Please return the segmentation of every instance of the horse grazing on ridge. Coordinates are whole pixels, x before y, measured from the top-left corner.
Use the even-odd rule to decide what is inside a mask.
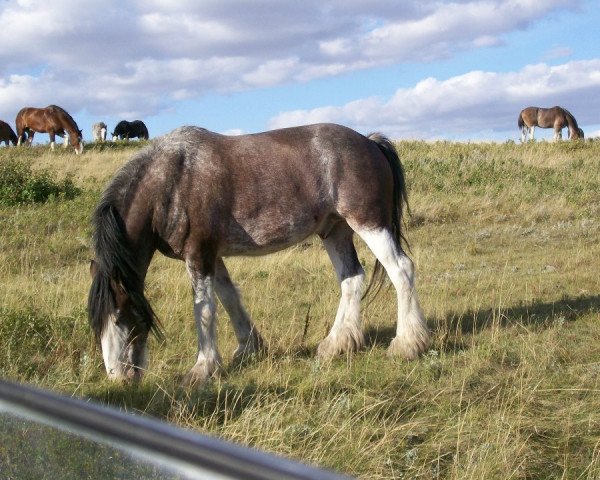
[[[534,140],[534,132],[536,126],[543,128],[554,128],[554,141],[562,140],[562,129],[567,127],[569,132],[569,140],[584,139],[584,131],[579,127],[575,118],[567,109],[557,106],[551,108],[527,107],[520,112],[518,120],[518,126],[521,130],[521,141],[526,142],[528,134],[531,140]]]
[[[147,140],[149,137],[148,130],[144,123],[140,120],[135,120],[131,122],[125,120],[121,120],[116,126],[112,135],[112,140],[114,141],[118,139],[128,139],[137,137],[139,139],[143,139]]]
[[[48,133],[50,138],[50,142],[51,149],[54,149],[56,135],[65,138],[65,148],[68,141],[75,150],[77,155],[83,152],[82,132],[78,127],[76,122],[65,110],[58,106],[54,105],[49,105],[48,107],[42,108],[27,107],[20,110],[17,115],[16,120],[16,126],[19,146],[25,142],[24,132],[28,134],[27,143],[32,143],[35,132]]]
[[[146,342],[151,331],[162,337],[160,324],[144,293],[144,279],[155,250],[186,263],[193,291],[193,312],[198,333],[198,356],[184,383],[202,382],[220,371],[222,364],[216,341],[216,294],[229,316],[238,342],[234,362],[265,347],[262,338],[243,305],[222,258],[229,256],[268,254],[297,244],[313,234],[319,235],[334,267],[341,289],[341,299],[333,326],[316,351],[324,359],[359,349],[364,343],[360,309],[365,274],[352,241],[355,233],[364,240],[377,259],[369,288],[381,286],[387,272],[397,292],[398,317],[395,337],[387,352],[408,359],[415,359],[429,346],[430,334],[416,294],[413,263],[403,250],[402,217],[408,203],[403,170],[394,145],[380,133],[366,137],[341,125],[319,124],[239,136],[225,136],[195,127],[180,127],[136,154],[116,175],[105,190],[93,216],[93,246],[96,256],[90,267],[92,282],[87,302],[90,324],[101,347],[106,370],[109,378],[138,380],[146,367]]]
[[[92,137],[93,141],[98,142],[103,142],[106,140],[107,130],[107,125],[103,122],[97,122],[92,125]]]
[[[0,143],[5,142],[5,146],[10,146],[11,141],[13,145],[17,145],[18,139],[14,131],[8,123],[0,120]]]

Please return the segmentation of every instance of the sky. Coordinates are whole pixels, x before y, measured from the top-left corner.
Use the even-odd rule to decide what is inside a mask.
[[[119,120],[143,119],[153,138],[183,125],[195,125],[226,134],[254,133],[270,129],[322,122],[342,123],[364,134],[378,131],[394,139],[469,141],[519,141],[517,118],[522,107],[561,105],[573,113],[587,137],[600,136],[600,6],[598,0],[456,0],[452,1],[392,0],[136,0],[0,0],[0,118],[13,126],[16,114],[24,106],[60,105],[73,116],[89,141],[93,122],[105,121],[110,133]],[[537,129],[535,137],[551,139],[552,131]],[[36,140],[47,142],[47,136],[38,133]]]

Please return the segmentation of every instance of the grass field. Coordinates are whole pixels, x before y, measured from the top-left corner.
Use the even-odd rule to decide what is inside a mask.
[[[269,354],[240,368],[227,368],[226,375],[195,391],[180,390],[179,381],[195,361],[196,335],[192,317],[190,286],[182,263],[156,256],[147,279],[147,293],[166,330],[164,345],[151,338],[149,371],[139,386],[110,385],[87,324],[86,302],[89,285],[90,215],[105,183],[136,149],[135,145],[111,148],[91,145],[82,156],[44,148],[0,148],[0,375],[145,415],[367,479],[399,478],[450,479],[599,479],[600,467],[600,142],[475,144],[407,142],[397,144],[406,172],[412,213],[406,229],[417,271],[417,289],[434,338],[431,350],[414,363],[386,357],[385,350],[395,331],[395,294],[389,288],[363,310],[368,347],[356,354],[321,365],[313,354],[332,322],[339,300],[334,271],[317,238],[266,258],[228,258],[228,267],[269,347]],[[230,359],[236,344],[224,310],[220,308],[219,343],[224,359]],[[375,258],[358,242],[360,260],[370,272]],[[15,189],[27,192],[15,201]]]

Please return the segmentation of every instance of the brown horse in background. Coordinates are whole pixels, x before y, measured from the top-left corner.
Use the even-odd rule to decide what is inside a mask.
[[[526,142],[528,134],[531,140],[534,140],[534,131],[536,126],[543,128],[554,128],[554,141],[562,140],[562,129],[567,127],[569,131],[569,140],[584,139],[584,134],[583,130],[579,128],[575,117],[567,110],[558,106],[551,107],[553,108],[529,107],[522,110],[519,115],[518,122],[518,126],[521,130],[521,141]]]
[[[0,121],[0,144],[5,141],[6,146],[9,146],[9,142],[13,142],[13,145],[17,145],[18,139],[15,133],[9,124],[1,120]]]
[[[25,142],[23,134],[27,133],[29,137],[28,142],[31,145],[35,132],[45,133],[49,134],[52,149],[54,149],[55,143],[55,136],[65,137],[67,134],[69,142],[75,150],[77,155],[83,152],[82,133],[74,119],[61,107],[53,105],[43,108],[26,107],[20,110],[16,118],[16,126],[19,145]],[[65,147],[67,142],[65,138]]]

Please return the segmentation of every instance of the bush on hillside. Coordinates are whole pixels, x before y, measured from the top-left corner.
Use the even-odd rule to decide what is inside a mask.
[[[81,189],[76,186],[70,176],[61,181],[56,181],[53,177],[52,172],[48,170],[33,171],[26,162],[15,160],[5,160],[0,163],[0,205],[15,205],[37,203],[42,203],[54,199],[73,199],[81,193]]]

